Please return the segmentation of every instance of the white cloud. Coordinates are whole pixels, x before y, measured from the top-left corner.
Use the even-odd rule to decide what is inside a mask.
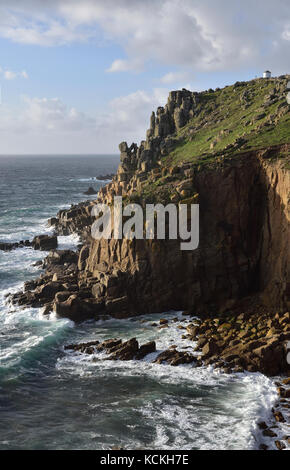
[[[7,80],[12,80],[16,78],[17,76],[17,74],[16,73],[9,70],[7,70],[3,72],[4,78]]]
[[[128,59],[116,59],[108,70],[112,72],[139,69],[142,64],[152,60],[172,66],[176,65],[190,67],[194,70],[222,70],[255,66],[285,68],[290,66],[288,61],[290,4],[288,0],[245,0],[241,1],[223,0],[133,0],[75,0],[52,0],[45,2],[38,0],[1,0],[0,11],[0,35],[15,42],[45,46],[53,46],[99,39],[117,42],[126,51]]]
[[[30,130],[39,132],[40,131],[51,131],[55,130],[59,133],[72,132],[78,132],[84,129],[94,128],[94,120],[88,117],[83,113],[79,112],[74,108],[69,108],[58,98],[54,98],[50,99],[46,98],[32,98],[24,95],[23,100],[26,106],[24,111],[20,119],[25,123],[28,123]]]
[[[151,94],[140,89],[126,96],[119,97],[112,100],[109,104],[109,110],[105,115],[97,117],[97,128],[98,132],[109,139],[113,135],[117,144],[123,140],[138,142],[142,140],[146,137],[146,129],[149,128],[149,121],[152,111],[158,107],[165,104],[167,100],[169,90],[164,88],[155,88]]]
[[[107,72],[113,73],[116,72],[124,72],[132,70],[136,69],[135,68],[134,64],[127,60],[126,60],[119,59],[115,60],[107,70]]]
[[[5,80],[13,80],[19,77],[20,78],[28,79],[29,78],[27,72],[24,70],[20,72],[15,72],[11,70],[8,69],[4,70],[1,67],[0,70],[0,74],[2,74]]]
[[[189,73],[187,72],[170,72],[166,74],[159,80],[163,83],[166,84],[168,84],[175,83],[186,80],[189,78]]]
[[[139,90],[126,96],[115,98],[110,102],[107,111],[94,117],[89,116],[73,107],[67,106],[60,98],[40,98],[26,96],[22,97],[23,110],[14,110],[6,106],[0,106],[0,122],[1,152],[14,153],[23,153],[23,149],[28,153],[117,153],[119,143],[124,140],[138,142],[144,139],[146,130],[149,126],[149,118],[153,109],[166,103],[169,89],[157,88],[151,93]]]
[[[24,69],[21,73],[20,71],[20,76],[25,79],[28,79],[29,77],[26,71]]]

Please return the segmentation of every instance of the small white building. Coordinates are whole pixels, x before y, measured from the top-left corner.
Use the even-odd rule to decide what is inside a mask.
[[[263,74],[263,78],[267,78],[265,79],[271,78],[271,71],[266,70]]]

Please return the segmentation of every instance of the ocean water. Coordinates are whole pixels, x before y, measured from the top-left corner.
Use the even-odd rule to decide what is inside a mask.
[[[8,304],[6,294],[21,289],[24,281],[40,275],[41,271],[31,265],[47,254],[24,248],[6,253],[0,251],[0,449],[109,449],[117,445],[127,449],[254,449],[259,447],[262,435],[257,426],[258,421],[270,419],[272,407],[277,397],[274,382],[260,374],[246,374],[226,375],[209,368],[196,368],[192,365],[174,367],[151,363],[157,353],[149,355],[142,361],[116,362],[106,361],[102,353],[90,356],[64,351],[64,345],[73,342],[116,337],[125,339],[135,337],[142,343],[155,339],[159,352],[174,344],[184,350],[193,344],[181,339],[182,331],[175,328],[179,324],[185,326],[187,321],[179,312],[166,312],[161,316],[169,319],[169,328],[160,330],[152,325],[161,315],[149,315],[127,320],[111,320],[100,322],[87,322],[77,325],[68,320],[42,316],[40,309],[14,307]],[[97,175],[111,173],[117,168],[118,158],[113,156],[96,156],[12,157],[0,157],[0,241],[14,241],[31,238],[36,234],[50,233],[45,221],[60,209],[87,198],[83,193],[91,184],[97,189],[103,184],[91,179]],[[78,242],[77,236],[59,237],[60,248],[74,248]],[[177,316],[180,322],[174,324],[171,319]],[[269,439],[266,443],[274,449],[274,443]]]

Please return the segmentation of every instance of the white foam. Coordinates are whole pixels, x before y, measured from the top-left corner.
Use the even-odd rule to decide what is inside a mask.
[[[152,400],[134,411],[142,414],[155,428],[155,440],[149,445],[156,449],[190,449],[195,447],[201,449],[257,449],[262,440],[257,428],[257,421],[270,419],[272,407],[277,399],[277,392],[273,381],[260,374],[252,374],[248,373],[227,375],[210,367],[197,368],[192,364],[173,367],[166,364],[152,364],[152,360],[156,357],[157,353],[150,354],[143,361],[107,361],[105,352],[87,356],[80,353],[68,352],[56,363],[57,370],[83,377],[107,377],[111,375],[123,377],[145,377],[156,382],[162,387],[177,387],[181,396],[169,394],[162,402]],[[170,323],[170,328],[160,329],[149,327],[155,319],[153,315],[139,319],[147,319],[147,323],[135,322],[130,320],[99,322],[93,338],[101,340],[108,338],[108,332],[112,330],[110,336],[126,338],[136,336],[141,344],[150,340],[156,340],[158,351],[164,350],[174,343],[180,351],[193,343],[186,340],[180,340],[184,330],[177,330],[177,325],[185,325],[189,322]],[[189,389],[193,391],[193,398],[187,397]],[[167,315],[170,321],[174,315],[182,318],[180,314]],[[118,324],[122,334],[117,334]],[[84,341],[93,339],[89,335]]]

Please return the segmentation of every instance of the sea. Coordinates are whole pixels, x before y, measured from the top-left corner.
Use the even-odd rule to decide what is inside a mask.
[[[171,366],[152,363],[157,354],[175,344],[180,351],[192,347],[192,342],[182,339],[182,331],[177,325],[186,327],[188,320],[179,312],[166,312],[122,320],[89,321],[79,324],[52,315],[43,317],[41,309],[12,306],[7,295],[22,289],[24,282],[40,275],[42,271],[34,264],[48,254],[28,248],[21,248],[8,252],[0,251],[0,449],[76,449],[107,450],[118,447],[129,450],[144,449],[156,450],[235,449],[257,449],[262,441],[274,449],[274,441],[263,437],[257,423],[271,419],[271,409],[277,399],[275,382],[259,373],[250,373],[226,375],[210,367],[196,368],[192,365]],[[65,156],[0,156],[0,241],[8,242],[31,239],[37,234],[52,233],[46,222],[59,211],[89,198],[83,194],[91,186],[98,190],[105,182],[96,180],[97,175],[113,173],[117,168],[119,158],[113,155]],[[106,361],[102,354],[88,356],[63,350],[66,344],[97,339],[101,341],[113,337],[125,339],[136,337],[141,344],[155,339],[158,351],[145,357],[143,361]],[[59,237],[59,249],[75,249],[79,242],[78,236]],[[169,319],[169,328],[159,329],[153,326],[161,317]],[[281,429],[277,434],[285,435],[288,431]]]

